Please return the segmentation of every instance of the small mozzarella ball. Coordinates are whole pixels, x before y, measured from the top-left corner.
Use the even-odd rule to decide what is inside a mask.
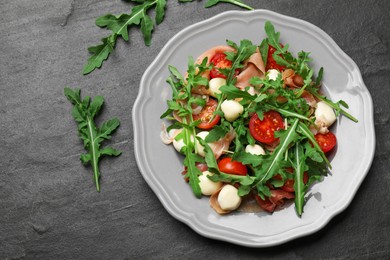
[[[211,96],[216,97],[216,94],[220,94],[222,92],[219,89],[221,86],[226,85],[226,80],[222,78],[214,78],[210,80],[209,83],[210,92]]]
[[[231,122],[238,118],[240,114],[242,114],[244,109],[242,105],[238,102],[234,100],[224,100],[221,105],[221,109],[224,114],[225,119]]]
[[[260,145],[256,144],[252,145],[247,145],[245,149],[245,152],[255,155],[265,155],[265,151],[264,150]]]
[[[184,139],[182,138],[178,140],[177,141],[174,137],[173,141],[173,145],[175,149],[179,152],[181,152],[181,149],[187,145],[184,143]],[[182,132],[183,131],[182,129],[178,131],[176,135]],[[194,138],[191,134],[191,140],[193,143],[194,139]]]
[[[238,194],[238,189],[233,186],[228,184],[223,187],[220,192],[217,199],[220,207],[224,210],[234,210],[238,208],[240,206],[241,202],[241,198]]]
[[[212,173],[208,171],[204,171],[199,177],[199,185],[201,189],[202,194],[208,196],[212,195],[214,193],[222,186],[222,182],[214,182],[207,177],[207,176],[211,175],[209,176],[213,175]]]
[[[269,80],[276,80],[278,76],[280,73],[279,71],[275,69],[272,69],[267,71],[267,76]]]
[[[196,148],[197,152],[200,156],[205,157],[205,153],[204,148],[197,140],[196,144]],[[205,140],[205,139],[209,133],[208,131],[202,131],[197,134],[197,136],[204,140]],[[215,145],[214,143],[208,143],[208,145],[209,145],[212,150]]]
[[[251,95],[254,96],[256,93],[254,87],[251,86],[251,88],[250,86],[247,92]]]
[[[183,139],[175,140],[174,138],[173,143],[173,145],[175,149],[179,152],[181,151],[181,150],[185,145]]]
[[[336,120],[336,116],[334,111],[332,107],[329,106],[329,105],[322,101],[321,101],[317,103],[317,107],[315,111],[316,123],[317,125],[317,122],[323,122],[326,127],[328,127],[333,124]]]

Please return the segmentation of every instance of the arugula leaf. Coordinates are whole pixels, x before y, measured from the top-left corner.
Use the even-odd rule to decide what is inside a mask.
[[[95,69],[101,67],[103,61],[107,59],[109,55],[113,50],[118,36],[122,37],[127,42],[129,39],[128,31],[130,26],[141,26],[141,32],[144,37],[144,42],[148,47],[151,43],[152,32],[154,27],[152,19],[147,13],[150,8],[154,6],[156,7],[156,25],[162,22],[165,14],[166,0],[147,0],[143,2],[136,1],[139,5],[133,7],[130,14],[122,14],[118,16],[110,14],[105,15],[96,19],[96,25],[102,28],[107,28],[112,31],[111,35],[103,39],[103,44],[89,48],[89,50],[93,55],[88,61],[83,70],[83,74],[85,75],[91,72]]]
[[[88,74],[94,70],[94,69],[99,68],[102,66],[103,61],[105,61],[108,57],[110,53],[114,50],[117,36],[118,35],[114,34],[102,39],[102,44],[94,46],[89,47],[88,50],[92,55],[88,60],[87,64],[85,65],[83,69],[83,73],[84,75]]]
[[[289,148],[290,144],[296,141],[298,137],[296,131],[299,121],[298,119],[295,119],[293,124],[286,130],[282,130],[275,132],[275,137],[279,137],[280,139],[280,143],[267,161],[262,165],[262,168],[268,169],[264,172],[266,173],[261,174],[260,182],[264,182],[268,180],[275,175],[276,171],[278,167],[278,161],[280,161],[283,157],[283,155],[288,148]]]
[[[261,54],[263,62],[266,66],[267,63],[268,55],[269,46],[267,38],[264,38],[259,47],[259,50]]]
[[[295,202],[295,207],[298,215],[301,216],[303,212],[304,199],[305,191],[306,193],[305,186],[303,180],[304,167],[305,163],[305,158],[303,149],[302,144],[301,146],[299,142],[295,144],[294,155],[294,159],[292,163],[292,164],[294,168],[294,180]]]
[[[187,172],[185,176],[186,177],[188,177],[190,185],[194,194],[199,199],[202,195],[201,189],[199,184],[200,180],[199,180],[198,176],[202,174],[202,173],[196,166],[196,162],[200,162],[203,160],[196,154],[195,153],[188,145],[182,148],[185,150],[185,155],[186,155],[183,163],[187,168]]]
[[[251,41],[245,39],[240,41],[240,46],[238,46],[233,42],[228,40],[227,43],[230,46],[236,49],[237,52],[232,57],[231,62],[232,60],[232,65],[229,69],[229,72],[226,79],[227,85],[231,84],[234,77],[235,72],[237,68],[241,68],[242,66],[242,62],[249,58],[252,54],[256,52],[256,50],[257,46],[253,45]]]
[[[154,25],[152,18],[148,14],[148,10],[155,6],[155,22],[157,26],[164,20],[166,7],[166,0],[131,0],[131,1],[139,4],[132,8],[130,14],[126,14],[124,13],[117,16],[112,14],[107,14],[96,19],[96,25],[102,28],[106,28],[111,30],[111,34],[108,36],[102,39],[102,44],[94,46],[88,48],[88,50],[92,55],[84,66],[82,73],[85,75],[90,73],[97,68],[101,68],[102,64],[114,50],[118,36],[122,37],[125,41],[129,41],[129,35],[128,31],[131,26],[139,26],[146,46],[150,46],[151,42]],[[240,0],[208,0],[205,5],[206,8],[210,7],[222,2],[232,4],[249,10],[253,10],[253,8],[247,5]],[[179,0],[179,2],[191,2],[194,0]]]
[[[84,147],[88,150],[88,154],[83,154],[79,157],[84,165],[90,163],[93,169],[95,185],[98,192],[100,191],[100,186],[99,182],[100,178],[100,174],[98,166],[99,160],[103,155],[114,156],[118,156],[122,153],[114,149],[115,148],[107,147],[101,150],[100,146],[103,141],[111,138],[111,134],[119,127],[120,123],[118,119],[116,118],[104,122],[99,129],[95,124],[94,119],[103,105],[104,101],[103,96],[97,96],[91,101],[89,96],[85,97],[84,100],[81,100],[80,93],[80,89],[73,90],[67,87],[64,88],[64,93],[67,98],[74,106],[71,113],[78,124],[79,135],[84,143]]]
[[[298,131],[309,140],[326,163],[326,166],[327,164],[330,169],[331,167],[331,165],[325,154],[320,147],[315,139],[315,138],[311,131],[310,130],[304,123],[300,122],[299,121]]]
[[[219,89],[225,96],[228,100],[239,98],[244,98],[248,100],[253,100],[257,97],[256,96],[249,94],[247,91],[243,91],[239,89],[232,84],[226,84],[228,85],[221,86]]]
[[[228,3],[236,5],[249,10],[253,10],[253,8],[243,3],[243,1],[239,0],[208,0],[205,5],[206,8],[208,8],[212,6],[217,5],[219,3]]]
[[[217,141],[224,137],[229,131],[229,128],[228,128],[222,124],[221,125],[217,125],[211,130],[210,130],[208,135],[206,136],[205,141],[209,143]],[[224,122],[226,122],[225,120]]]

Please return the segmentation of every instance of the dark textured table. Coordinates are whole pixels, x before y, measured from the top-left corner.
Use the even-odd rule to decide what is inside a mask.
[[[358,65],[374,102],[377,144],[376,153],[372,167],[350,206],[317,233],[276,247],[263,249],[246,248],[202,237],[167,213],[142,177],[135,163],[131,114],[133,104],[137,95],[142,74],[169,39],[183,28],[227,10],[238,10],[234,5],[223,4],[207,9],[203,8],[204,0],[180,5],[176,0],[168,0],[166,19],[155,29],[151,48],[145,47],[138,29],[131,29],[131,43],[119,40],[115,51],[101,69],[86,76],[81,75],[82,66],[88,58],[87,47],[98,43],[109,32],[94,25],[96,17],[109,13],[117,14],[128,11],[133,3],[117,0],[14,0],[0,3],[0,176],[0,259],[32,258],[47,259],[134,259],[163,258],[167,259],[238,258],[325,259],[390,259],[390,182],[389,167],[390,145],[390,50],[390,1],[312,1],[273,1],[245,0],[254,8],[271,10],[311,22],[326,31]],[[117,116],[121,121],[121,127],[109,144],[124,152],[120,157],[101,160],[100,166],[102,174],[102,192],[97,193],[92,182],[90,167],[84,167],[78,159],[83,147],[76,133],[76,125],[70,114],[71,106],[62,93],[65,86],[80,87],[85,95],[104,95],[107,103],[98,121]]]

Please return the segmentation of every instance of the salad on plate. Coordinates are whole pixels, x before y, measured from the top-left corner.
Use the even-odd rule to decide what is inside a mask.
[[[259,43],[243,40],[238,44],[228,40],[226,45],[217,46],[206,51],[195,60],[190,56],[187,71],[183,76],[176,67],[169,66],[170,75],[167,80],[172,90],[172,99],[167,101],[168,110],[160,116],[173,122],[168,126],[162,124],[161,139],[166,144],[172,144],[176,150],[184,155],[184,178],[188,183],[196,197],[210,196],[210,205],[218,214],[226,214],[239,209],[243,209],[252,202],[258,205],[258,209],[273,212],[279,209],[286,201],[294,200],[297,214],[302,215],[305,202],[305,194],[314,183],[323,179],[331,168],[328,156],[336,146],[337,140],[332,127],[338,116],[343,115],[356,122],[358,120],[344,110],[349,106],[343,101],[333,102],[321,92],[321,82],[324,71],[322,67],[317,73],[310,66],[311,59],[308,52],[302,51],[295,56],[289,50],[288,44],[280,43],[280,34],[276,32],[271,22],[265,22],[266,38]]]

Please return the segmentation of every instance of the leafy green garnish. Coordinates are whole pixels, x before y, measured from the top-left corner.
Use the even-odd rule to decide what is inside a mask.
[[[72,110],[72,115],[78,124],[78,130],[80,138],[81,138],[88,153],[82,154],[80,158],[83,164],[85,165],[89,163],[92,167],[94,175],[94,179],[97,191],[100,191],[100,186],[99,182],[100,178],[100,174],[98,166],[100,158],[105,155],[110,156],[118,156],[122,153],[114,149],[115,148],[108,147],[101,149],[100,147],[102,142],[111,138],[111,134],[119,127],[120,123],[118,119],[114,118],[103,123],[101,127],[97,127],[94,121],[95,116],[97,115],[103,105],[104,101],[103,96],[96,96],[92,101],[88,95],[82,100],[80,96],[80,89],[73,90],[68,87],[64,88],[64,93],[67,98],[74,106]]]
[[[152,7],[155,7],[156,11],[155,21],[157,25],[163,21],[165,12],[166,0],[147,0],[132,8],[131,14],[122,14],[118,16],[110,14],[97,18],[96,25],[102,28],[106,27],[112,31],[111,35],[102,39],[103,44],[89,48],[88,50],[93,54],[84,67],[83,72],[84,75],[90,73],[95,69],[101,67],[103,61],[107,59],[109,55],[114,49],[116,41],[118,36],[122,37],[125,41],[129,40],[128,30],[130,26],[140,26],[144,39],[145,44],[149,46],[151,42],[151,37],[154,26],[152,19],[146,12]],[[133,1],[138,3],[141,1]]]
[[[102,43],[98,45],[89,47],[88,51],[92,54],[83,68],[83,74],[85,75],[90,73],[97,68],[101,68],[102,64],[114,50],[118,36],[119,36],[126,41],[129,41],[129,31],[130,27],[139,26],[144,39],[145,45],[149,46],[151,43],[152,35],[155,25],[159,25],[164,19],[166,6],[166,0],[130,0],[138,4],[131,9],[131,13],[129,14],[124,13],[119,15],[107,14],[96,19],[96,25],[102,28],[106,28],[111,30],[111,34],[108,36],[102,39]],[[221,2],[229,3],[250,10],[254,9],[245,4],[240,0],[208,0],[205,5],[206,8],[213,6]],[[147,11],[154,7],[155,11],[155,24]],[[191,2],[194,0],[179,0],[179,2]]]

